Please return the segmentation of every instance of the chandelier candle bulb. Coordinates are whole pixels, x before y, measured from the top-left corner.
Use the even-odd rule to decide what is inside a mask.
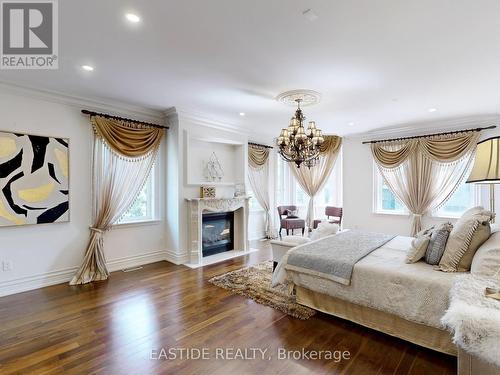
[[[298,168],[303,163],[309,168],[313,167],[319,160],[320,146],[324,141],[321,130],[316,127],[315,121],[310,121],[306,130],[304,125],[306,119],[300,107],[302,99],[295,99],[297,105],[297,109],[294,116],[291,119],[287,129],[282,129],[280,135],[277,139],[277,143],[280,155],[288,162],[294,162]]]

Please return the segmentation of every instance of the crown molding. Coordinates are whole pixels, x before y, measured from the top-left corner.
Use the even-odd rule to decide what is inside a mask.
[[[448,118],[431,120],[427,121],[411,122],[382,128],[368,132],[348,135],[344,138],[359,139],[362,141],[373,140],[388,138],[395,138],[407,136],[414,136],[423,135],[429,133],[438,133],[442,131],[454,131],[469,128],[485,127],[492,125],[500,126],[500,114],[486,114],[484,115],[476,115]]]
[[[5,81],[0,81],[0,91],[4,91],[7,93],[32,98],[83,109],[83,108],[97,112],[105,112],[114,115],[130,116],[140,120],[164,123],[165,117],[162,111],[139,106],[132,104],[108,99],[94,98],[72,95],[56,91],[36,88],[28,86],[20,85]]]
[[[212,128],[229,132],[241,134],[249,136],[251,133],[247,130],[235,124],[230,123],[213,119],[211,116],[199,111],[182,107],[176,106],[177,107],[172,107],[164,111],[163,113],[166,118],[168,123],[174,119],[179,120],[185,120],[193,122],[194,124]]]

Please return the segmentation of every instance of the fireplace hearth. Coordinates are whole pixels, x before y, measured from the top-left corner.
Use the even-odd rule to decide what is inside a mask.
[[[234,250],[234,212],[219,212],[215,213],[204,213],[202,216],[202,256],[204,257],[227,251]]]

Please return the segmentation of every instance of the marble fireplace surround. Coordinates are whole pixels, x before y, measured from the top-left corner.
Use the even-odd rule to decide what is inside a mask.
[[[195,198],[187,199],[190,208],[189,217],[190,221],[189,232],[189,262],[185,265],[194,268],[224,260],[239,256],[245,255],[251,252],[249,245],[248,236],[249,196],[244,197],[226,198]],[[234,212],[234,250],[221,253],[205,257],[202,254],[202,217],[203,213],[216,213],[219,212]]]

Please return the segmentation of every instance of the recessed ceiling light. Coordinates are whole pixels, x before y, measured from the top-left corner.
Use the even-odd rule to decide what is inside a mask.
[[[353,122],[349,122],[348,125],[350,126],[354,126],[355,123]]]
[[[125,16],[127,20],[133,23],[137,23],[140,22],[140,17],[138,15],[131,13],[127,13]]]
[[[437,108],[430,108],[429,107],[428,112],[433,113],[431,112],[436,112],[437,110]]]
[[[307,9],[302,12],[303,15],[308,21],[313,22],[317,20],[318,19],[318,15],[311,9]]]
[[[89,72],[94,71],[94,67],[93,67],[89,65],[82,65],[81,67],[84,71],[88,71]]]
[[[239,115],[243,117],[246,115],[244,112],[240,112]]]

